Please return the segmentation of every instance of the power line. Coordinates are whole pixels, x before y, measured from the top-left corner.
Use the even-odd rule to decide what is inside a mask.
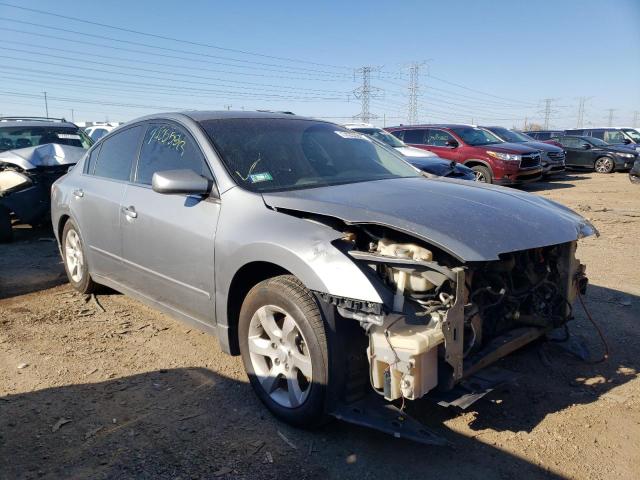
[[[368,123],[373,118],[377,118],[377,116],[370,113],[370,102],[371,98],[380,96],[381,90],[380,88],[371,86],[371,73],[375,71],[379,71],[381,67],[365,66],[355,70],[355,74],[360,75],[362,79],[362,83],[360,87],[356,88],[353,93],[356,98],[361,100],[361,112],[352,118],[357,119],[362,119],[363,122]]]
[[[83,32],[32,22],[10,18],[0,17],[1,20],[32,26],[42,29],[42,28],[57,31],[88,37],[144,47],[153,49],[203,57],[219,59],[252,65],[265,66],[288,69],[288,71],[308,72],[345,79],[349,78],[349,74],[341,74],[341,73],[307,68],[253,61],[204,53],[178,49],[150,44],[129,40]]]
[[[76,17],[68,16],[42,10],[20,6],[0,1],[0,5],[20,10],[33,12],[79,22],[91,25],[98,26],[115,30],[144,36],[148,37],[176,42],[196,46],[203,47],[240,54],[296,63],[308,64],[339,69],[347,69],[350,67],[339,66],[285,57],[276,56],[243,50],[224,47],[216,45],[191,41],[152,33],[144,32],[88,20]]]

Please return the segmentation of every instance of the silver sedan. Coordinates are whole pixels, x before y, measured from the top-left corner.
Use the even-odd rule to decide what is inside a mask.
[[[54,184],[52,191],[52,220],[70,282],[79,292],[90,293],[100,283],[134,297],[218,337],[224,351],[241,355],[251,383],[260,399],[277,417],[296,425],[313,425],[370,395],[390,401],[419,399],[439,390],[451,389],[486,365],[569,321],[574,298],[586,285],[583,266],[573,257],[578,239],[595,232],[588,222],[565,207],[527,193],[455,180],[425,178],[398,155],[361,134],[327,122],[292,115],[263,112],[186,112],[150,116],[132,121],[104,136],[68,174]]]

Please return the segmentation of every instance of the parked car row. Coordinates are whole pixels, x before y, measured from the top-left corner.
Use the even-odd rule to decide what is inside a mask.
[[[628,130],[629,142],[612,144],[599,139],[597,135],[587,136],[570,135],[560,131],[533,132],[536,136],[532,137],[524,133],[497,126],[484,126],[449,124],[434,124],[391,127],[385,129],[409,146],[433,153],[439,157],[465,165],[473,170],[477,181],[506,185],[514,185],[532,182],[563,171],[567,168],[592,169],[599,173],[610,173],[614,171],[629,170],[640,154],[640,150],[635,150],[630,143],[637,133],[634,129],[617,129],[621,132]],[[605,137],[614,140],[614,135]]]
[[[627,146],[640,152],[640,132],[634,128],[610,128],[588,128],[578,129],[556,130],[524,131],[524,133],[533,138],[540,141],[549,141],[553,142],[557,138],[565,135],[589,137],[601,140],[611,145],[622,146]]]

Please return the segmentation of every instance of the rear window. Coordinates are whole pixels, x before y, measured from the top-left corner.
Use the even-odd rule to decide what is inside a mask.
[[[0,124],[0,151],[4,151],[32,147],[52,143],[63,145],[72,146],[88,149],[94,142],[83,132],[79,128],[74,128],[55,126],[36,126],[24,127],[20,126],[4,127]]]

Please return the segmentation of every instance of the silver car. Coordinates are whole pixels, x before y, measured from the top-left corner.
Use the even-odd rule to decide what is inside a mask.
[[[241,355],[251,384],[262,401],[277,417],[296,425],[318,424],[329,414],[344,416],[345,407],[369,398],[412,401],[456,386],[489,364],[569,321],[574,297],[587,286],[583,267],[574,257],[578,239],[596,232],[586,220],[557,203],[522,192],[457,180],[424,178],[392,151],[358,133],[327,122],[285,114],[227,111],[174,113],[149,116],[130,122],[103,137],[68,174],[54,184],[52,191],[52,220],[70,283],[80,292],[89,293],[98,283],[112,287],[217,336],[225,353]]]

